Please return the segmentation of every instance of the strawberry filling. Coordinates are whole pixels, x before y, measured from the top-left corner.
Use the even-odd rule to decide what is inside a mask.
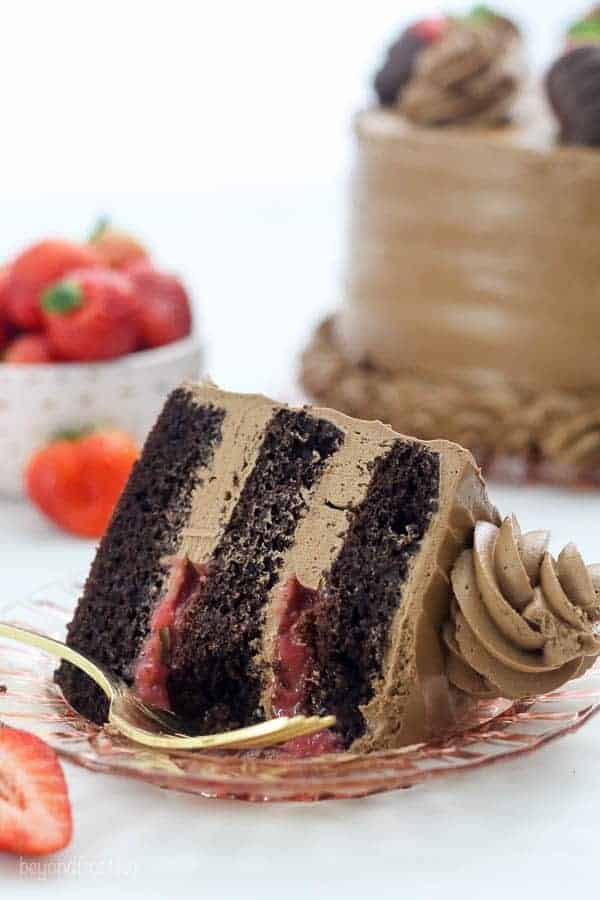
[[[278,601],[280,605],[280,620],[275,644],[271,698],[273,716],[294,716],[306,712],[310,680],[317,676],[316,659],[308,638],[311,621],[321,601],[319,592],[304,586],[293,576],[282,587]],[[315,734],[294,739],[282,745],[281,750],[295,756],[310,756],[342,750],[339,737],[330,730],[326,729]]]
[[[170,668],[170,658],[180,635],[183,616],[188,605],[197,600],[204,588],[207,576],[207,566],[195,565],[186,557],[169,560],[171,570],[165,594],[156,607],[152,615],[149,635],[136,662],[134,674],[134,688],[139,698],[144,702],[165,709],[170,709],[170,702],[167,685]]]
[[[165,593],[152,614],[149,634],[138,657],[134,671],[134,688],[141,701],[165,709],[171,708],[167,685],[170,671],[170,659],[181,635],[185,612],[190,604],[197,602],[205,588],[208,570],[206,565],[195,565],[187,558],[176,557],[169,561],[170,573]],[[306,712],[310,681],[316,677],[316,660],[308,638],[308,633],[314,613],[321,601],[319,592],[305,587],[293,576],[283,585],[278,598],[280,618],[275,645],[271,694],[272,713],[275,717],[294,716]],[[339,737],[327,728],[317,733],[288,741],[277,749],[293,756],[304,757],[343,750]]]

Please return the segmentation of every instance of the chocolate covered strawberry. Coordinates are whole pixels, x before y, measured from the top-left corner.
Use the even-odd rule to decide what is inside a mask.
[[[152,348],[171,343],[188,335],[191,330],[192,320],[189,297],[181,282],[173,275],[157,271],[147,262],[140,262],[128,268],[128,273],[132,280],[139,298],[138,319],[142,342],[145,347]]]
[[[44,334],[25,334],[17,336],[8,346],[3,357],[5,363],[22,364],[34,364],[49,363],[55,361],[48,337]]]
[[[98,257],[93,247],[60,240],[44,240],[29,247],[16,258],[11,266],[6,289],[6,314],[9,321],[20,329],[27,330],[41,330],[43,323],[41,300],[43,292],[53,283],[75,269],[97,265]]]
[[[563,143],[594,147],[600,147],[600,43],[582,44],[562,54],[549,70],[546,77],[546,86],[550,102],[561,125],[561,139]]]
[[[379,100],[382,105],[392,105],[397,102],[402,90],[411,78],[417,60],[422,51],[442,38],[448,30],[449,20],[441,17],[419,20],[404,30],[396,41],[389,48],[383,65],[376,75],[374,85]]]
[[[104,268],[95,268],[76,271],[47,289],[43,294],[42,307],[45,327],[53,352],[62,360],[87,362],[111,359],[134,351],[139,346],[140,334],[137,316],[139,303],[131,279],[124,274]]]
[[[29,733],[0,725],[0,850],[20,855],[45,855],[61,850],[69,844],[72,836],[72,817],[67,788],[62,770],[55,752],[40,739]]]
[[[97,539],[105,532],[115,505],[129,476],[132,467],[138,456],[138,448],[130,436],[120,430],[104,428],[93,432],[66,434],[37,451],[29,461],[25,474],[25,483],[28,497],[57,526],[78,536]]]

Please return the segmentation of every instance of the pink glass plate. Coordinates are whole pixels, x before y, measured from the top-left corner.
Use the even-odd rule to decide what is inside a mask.
[[[295,760],[275,756],[271,753],[164,753],[144,749],[81,718],[69,708],[51,679],[55,662],[39,652],[7,640],[0,642],[0,722],[36,733],[72,762],[90,769],[141,779],[163,787],[215,798],[234,798],[253,801],[309,800],[356,797],[415,785],[422,781],[489,764],[535,750],[547,742],[578,729],[600,709],[600,670],[597,666],[582,679],[559,692],[522,703],[482,703],[464,730],[441,742],[421,744],[399,750],[372,754],[336,754],[313,759]],[[81,586],[71,583],[44,588],[24,604],[0,608],[0,620],[63,639]]]

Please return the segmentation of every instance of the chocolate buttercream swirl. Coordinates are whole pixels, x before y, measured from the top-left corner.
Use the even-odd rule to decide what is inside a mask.
[[[523,78],[523,65],[520,52],[520,36],[511,21],[499,16],[491,16],[482,21],[454,21],[444,37],[424,50],[417,59],[411,79],[400,95],[398,105],[401,112],[413,122],[423,125],[440,125],[476,122],[481,123],[493,123],[508,119]]]
[[[544,384],[526,387],[497,372],[496,380],[482,379],[469,382],[428,373],[406,370],[390,371],[349,360],[336,338],[334,320],[328,319],[321,325],[304,355],[302,377],[309,395],[319,402],[361,418],[377,417],[393,426],[396,430],[428,440],[443,436],[471,449],[489,472],[498,461],[497,476],[520,480],[527,478],[558,482],[588,482],[596,484],[600,482],[600,387],[586,391],[556,390]]]
[[[448,652],[448,676],[451,683],[471,695],[487,697],[523,698],[555,690],[590,667],[600,653],[600,639],[594,627],[600,618],[600,566],[586,566],[574,544],[566,545],[556,561],[548,551],[549,534],[545,530],[521,534],[516,517],[507,517],[500,528],[483,520],[476,524],[473,548],[462,552],[451,573],[453,599],[450,618],[444,627],[443,636]]]

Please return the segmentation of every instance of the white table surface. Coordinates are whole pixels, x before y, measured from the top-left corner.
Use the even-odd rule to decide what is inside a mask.
[[[299,349],[322,312],[337,305],[343,260],[344,172],[349,156],[348,115],[365,98],[364,78],[397,23],[423,6],[419,1],[375,0],[370,4],[324,3],[192,4],[107,0],[90,29],[88,5],[57,0],[51,5],[21,0],[3,21],[2,83],[20,87],[4,93],[0,185],[7,188],[0,211],[0,258],[30,238],[49,232],[83,234],[98,211],[138,230],[196,287],[212,376],[226,388],[271,392],[281,398],[296,397],[294,367]],[[40,896],[159,897],[406,897],[416,900],[481,896],[485,898],[564,897],[565,893],[597,895],[600,719],[596,719],[579,732],[528,757],[404,791],[363,800],[301,805],[253,805],[200,799],[65,766],[74,810],[75,832],[72,846],[32,871],[13,858],[0,855],[0,897]],[[24,597],[43,584],[87,568],[93,545],[60,535],[27,506],[0,503],[0,559],[3,599]],[[572,538],[590,562],[600,560],[598,529],[600,496],[491,487],[502,512],[517,511],[525,528],[552,527],[557,548]],[[570,3],[508,0],[506,10],[523,13],[538,61],[546,60],[564,21],[573,16]],[[77,130],[68,129],[76,109]]]

